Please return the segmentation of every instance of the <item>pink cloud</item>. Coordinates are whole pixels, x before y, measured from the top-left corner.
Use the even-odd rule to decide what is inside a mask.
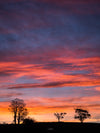
[[[100,91],[100,87],[95,87],[95,90]]]
[[[85,58],[79,59],[81,58],[77,58],[57,57],[59,58],[54,57],[53,60],[55,63],[54,64],[47,62],[46,64],[46,60],[44,60],[44,64],[27,64],[19,62],[1,62],[0,65],[0,69],[1,77],[4,77],[5,81],[9,76],[9,79],[13,79],[13,81],[24,76],[28,78],[29,79],[36,79],[37,81],[42,80],[42,83],[34,84],[33,83],[29,84],[20,84],[12,85],[12,89],[13,87],[17,88],[19,87],[23,88],[30,87],[28,88],[37,87],[52,87],[71,86],[87,86],[100,85],[100,81],[99,78],[100,74],[99,68],[100,64],[99,62],[100,58],[98,57]],[[67,71],[71,70],[76,71],[83,71],[83,73],[79,73],[73,74],[72,72],[68,73],[67,72]],[[88,71],[88,73],[84,74],[84,71]],[[64,72],[66,70],[66,75]],[[25,58],[24,59],[25,61]],[[56,62],[57,61],[57,64]]]

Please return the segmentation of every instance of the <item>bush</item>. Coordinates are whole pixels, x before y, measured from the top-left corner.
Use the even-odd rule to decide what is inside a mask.
[[[23,124],[28,125],[33,125],[36,121],[34,119],[30,118],[27,118],[23,120]]]

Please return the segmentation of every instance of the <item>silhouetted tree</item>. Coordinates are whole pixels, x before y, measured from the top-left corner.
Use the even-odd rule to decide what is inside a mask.
[[[20,109],[18,112],[18,114],[17,121],[18,119],[18,123],[19,125],[21,121],[23,121],[26,116],[27,116],[28,112],[26,108],[22,108],[24,109]]]
[[[23,120],[23,124],[28,125],[33,125],[36,121],[34,119],[30,118],[26,118]]]
[[[64,116],[68,113],[63,112],[65,113],[60,112],[62,113],[54,113],[54,114],[58,120],[59,123],[60,121],[60,120],[64,118]]]
[[[81,122],[82,124],[84,120],[91,117],[91,116],[88,111],[80,108],[76,108],[75,111],[76,114],[74,118],[77,119],[79,119]]]
[[[9,109],[14,115],[14,123],[15,125],[17,120],[18,120],[18,124],[20,124],[21,121],[27,116],[28,112],[26,108],[25,107],[26,105],[22,99],[21,99],[15,98],[17,99],[12,100],[10,106],[9,104]]]

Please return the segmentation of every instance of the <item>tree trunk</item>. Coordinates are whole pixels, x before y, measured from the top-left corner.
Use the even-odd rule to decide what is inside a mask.
[[[14,112],[14,124],[16,124],[16,112]]]
[[[58,118],[58,122],[60,122],[60,118]]]
[[[18,114],[18,124],[20,124],[20,111]]]
[[[81,123],[83,123],[83,119],[82,118]]]

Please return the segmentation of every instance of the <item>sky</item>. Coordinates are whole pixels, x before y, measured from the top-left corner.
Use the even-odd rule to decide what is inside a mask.
[[[0,123],[5,122],[11,123],[13,121],[13,117],[8,108],[10,104],[10,101],[16,98],[23,99],[29,112],[29,116],[36,119],[38,121],[58,121],[54,115],[55,112],[66,112],[67,114],[63,121],[75,121],[74,117],[75,113],[75,108],[80,106],[88,110],[91,115],[91,119],[86,120],[92,122],[100,122],[100,1],[98,0],[4,0],[0,2]]]

